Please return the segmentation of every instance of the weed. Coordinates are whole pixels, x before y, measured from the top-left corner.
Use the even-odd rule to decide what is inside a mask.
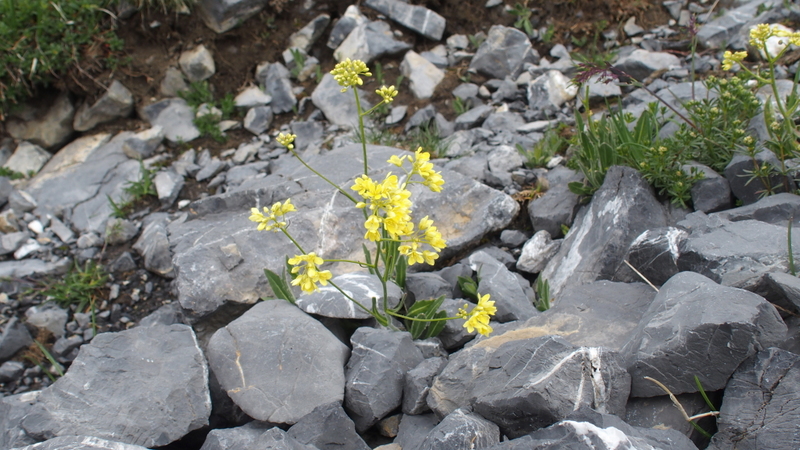
[[[431,154],[433,158],[439,157],[445,153],[447,149],[445,142],[440,136],[438,126],[433,122],[426,125],[421,125],[409,133],[404,143],[408,150],[414,151],[420,147]]]
[[[527,7],[527,0],[525,5],[518,3],[508,12],[517,17],[517,18],[513,26],[524,31],[529,37],[533,36],[533,26],[530,19],[532,15],[532,10]]]
[[[468,35],[468,39],[472,47],[477,50],[485,40],[486,38],[485,36],[477,35]]]
[[[193,122],[202,136],[209,136],[219,143],[224,143],[227,139],[226,137],[219,128],[218,124],[221,119],[219,116],[212,114],[206,114],[195,118]]]
[[[104,286],[108,277],[102,267],[93,260],[88,260],[82,269],[76,262],[70,272],[60,281],[51,280],[44,283],[42,294],[63,308],[68,308],[74,305],[78,312],[90,311],[93,329],[97,331],[96,320],[96,301],[100,291]]]
[[[535,144],[531,150],[526,150],[518,143],[516,147],[526,160],[525,165],[529,168],[545,167],[552,157],[566,150],[569,144],[568,140],[562,136],[563,126],[549,129],[544,133],[544,137]]]
[[[64,376],[63,366],[59,364],[45,346],[37,340],[33,340],[37,347],[52,366],[60,377]],[[55,377],[52,376],[48,370],[44,370],[44,373],[52,380],[50,381],[55,381]]]
[[[553,24],[550,24],[541,35],[541,41],[547,44],[551,43],[553,40],[555,36],[555,28]]]
[[[123,190],[130,195],[133,202],[137,201],[147,196],[157,196],[157,193],[153,179],[156,170],[152,169],[147,169],[142,161],[140,159],[140,176],[139,180],[130,182],[128,184]]]
[[[547,311],[551,306],[550,286],[548,281],[539,276],[536,282],[535,288],[537,300],[535,305],[537,309],[542,312]]]
[[[291,70],[291,76],[296,79],[297,79],[300,73],[303,69],[305,65],[306,60],[306,56],[302,50],[295,48],[290,49],[294,65]]]
[[[375,62],[374,71],[373,69],[374,73],[375,80],[379,86],[381,86],[385,85],[384,80],[384,73],[382,68],[382,64],[379,62]]]
[[[458,276],[457,283],[464,296],[475,301],[478,301],[479,294],[478,291],[478,285],[480,281],[480,275],[479,272],[476,280],[470,277],[466,277]]]
[[[214,96],[207,81],[202,81],[198,82],[190,82],[189,89],[178,92],[178,96],[186,101],[188,105],[195,109],[199,108],[204,103],[212,104],[214,101]]]
[[[227,93],[219,102],[219,106],[222,113],[222,119],[226,120],[232,117],[236,113],[236,109],[235,98],[231,93]]]
[[[25,174],[18,172],[15,171],[6,167],[0,167],[0,177],[6,177],[12,180],[16,180],[25,178]]]
[[[454,97],[452,104],[454,112],[457,114],[455,115],[460,115],[464,113],[468,110],[468,108],[464,101],[459,97]]]
[[[378,127],[374,127],[365,129],[365,139],[368,144],[387,146],[393,147],[398,145],[399,143],[397,135],[386,129]],[[361,143],[360,134],[354,134],[353,141],[357,143]]]
[[[643,378],[655,384],[660,388],[668,395],[675,406],[681,413],[684,419],[688,422],[701,434],[705,437],[710,439],[713,436],[702,428],[694,421],[707,417],[715,417],[719,416],[719,411],[710,400],[702,386],[702,385],[699,379],[695,374],[694,379],[695,383],[704,400],[711,411],[693,416],[689,416],[685,409],[674,394],[662,383],[650,377],[645,377]]]
[[[111,216],[115,218],[121,219],[125,219],[130,211],[132,204],[131,202],[123,201],[119,203],[115,202],[110,195],[106,195],[112,210]]]

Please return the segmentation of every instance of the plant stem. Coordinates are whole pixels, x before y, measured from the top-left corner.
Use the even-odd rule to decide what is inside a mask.
[[[363,118],[363,114],[361,105],[360,100],[357,89],[353,86],[353,90],[355,97],[357,110],[359,123],[359,131],[361,138],[363,157],[364,171],[364,175],[368,175],[369,170],[368,168],[367,151],[367,147],[365,134],[365,130]]]
[[[309,165],[298,155],[294,149],[291,149],[292,154],[308,169],[325,181],[337,189],[340,193],[346,197],[354,203],[358,203],[356,200],[339,186],[331,181],[314,169]]]

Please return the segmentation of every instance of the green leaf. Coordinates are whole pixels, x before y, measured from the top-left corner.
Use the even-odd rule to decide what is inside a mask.
[[[446,321],[439,321],[435,322],[430,322],[424,337],[425,339],[437,336],[443,330],[446,325]],[[445,318],[447,315],[446,311],[439,311],[433,318]]]
[[[457,283],[463,294],[467,297],[474,300],[478,301],[478,294],[477,290],[479,285],[472,278],[459,276]]]
[[[370,266],[372,265],[371,258],[371,254],[365,244],[362,244],[362,248],[364,255],[365,259],[365,263],[369,266],[368,267],[368,270],[371,275],[375,275],[375,270],[371,267],[369,267]]]
[[[701,384],[699,377],[695,375],[694,378],[695,383],[698,389],[698,390],[706,403],[712,411],[718,411],[718,410],[713,404],[710,400]]]
[[[395,271],[395,282],[401,289],[405,289],[407,269],[408,265],[407,261],[407,257],[397,254],[397,261]]]
[[[268,269],[264,269],[264,272],[268,280],[271,287],[277,298],[285,300],[293,304],[297,304],[295,298],[288,284],[283,277],[278,276],[277,274]]]

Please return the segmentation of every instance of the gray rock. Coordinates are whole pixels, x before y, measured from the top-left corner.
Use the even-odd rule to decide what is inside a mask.
[[[707,442],[707,438],[698,433],[691,424],[687,422],[679,409],[675,405],[668,395],[658,397],[640,398],[630,398],[626,408],[625,422],[635,427],[668,429],[676,430],[689,437],[698,445],[702,442]],[[677,399],[690,417],[699,414],[708,412],[709,408],[705,401],[699,393],[676,395]],[[707,418],[696,421],[704,429],[709,429],[716,419]]]
[[[193,122],[195,114],[191,107],[182,98],[170,98],[148,105],[142,109],[141,114],[152,126],[161,126],[164,131],[165,138],[172,143],[189,142],[200,136],[200,132],[196,127]]]
[[[553,70],[549,70],[532,81],[528,86],[527,92],[528,106],[531,110],[543,111],[550,116],[559,111],[562,105],[566,102],[573,99],[578,93],[578,86],[572,83],[572,80],[567,77],[559,71]]]
[[[622,92],[620,86],[613,82],[606,82],[598,75],[591,77],[586,83],[581,86],[578,92],[578,96],[581,101],[585,99],[589,101],[589,103],[597,102],[601,102],[605,100],[621,96]],[[587,98],[586,91],[588,87],[588,96]]]
[[[123,142],[122,149],[123,153],[130,158],[137,160],[149,158],[160,146],[165,136],[164,129],[158,125],[147,130],[137,133]]]
[[[341,92],[341,88],[331,74],[327,73],[313,92],[311,97],[314,105],[322,111],[330,122],[344,127],[355,128],[358,126],[358,113],[354,95],[349,90],[345,92]],[[372,107],[364,98],[365,94],[362,90],[359,94],[363,111]]]
[[[19,172],[27,176],[30,173],[37,173],[47,162],[53,155],[37,145],[24,141],[19,143],[16,149],[12,155],[3,166],[4,167],[14,171]]]
[[[412,5],[396,0],[366,0],[365,5],[387,16],[392,20],[409,29],[418,33],[423,36],[436,41],[441,39],[444,31],[446,22],[445,18],[433,11],[421,6]]]
[[[141,224],[126,219],[110,218],[107,222],[104,230],[103,237],[105,244],[112,245],[118,245],[132,240],[139,232]]]
[[[186,82],[181,71],[176,67],[167,67],[164,77],[161,82],[160,87],[160,93],[166,97],[176,97],[180,92],[188,90],[189,86]]]
[[[27,231],[21,231],[19,232],[8,233],[0,235],[0,255],[5,255],[16,252],[31,237]]]
[[[7,361],[0,365],[0,382],[5,383],[19,379],[23,374],[25,367],[23,363],[18,361]],[[0,344],[0,348],[3,346]]]
[[[65,363],[72,362],[77,355],[78,349],[84,342],[83,336],[78,335],[74,335],[69,337],[64,337],[58,338],[52,347],[52,353],[60,363]]]
[[[267,105],[271,103],[272,97],[264,92],[262,89],[257,86],[252,86],[245,89],[236,96],[234,100],[237,107],[250,107]]]
[[[669,388],[673,394],[697,392],[697,386],[687,373],[696,374],[700,379],[705,390],[714,391],[723,388],[738,365],[758,351],[782,342],[787,329],[774,307],[758,295],[745,291],[718,285],[704,276],[689,272],[683,272],[674,276],[661,288],[623,351],[632,380],[631,394],[636,397],[651,397],[665,394],[659,387],[643,378],[648,376],[658,380]]]
[[[788,193],[780,193],[763,198],[752,204],[715,213],[713,216],[723,218],[734,222],[751,219],[782,226],[786,225],[788,221],[800,216],[800,196]]]
[[[788,273],[778,272],[772,272],[765,275],[761,285],[766,285],[765,292],[757,292],[771,303],[781,307],[789,311],[800,311],[800,278]]]
[[[394,441],[395,444],[400,445],[402,450],[419,450],[423,441],[427,436],[435,427],[439,421],[433,414],[415,415],[407,415],[403,414],[401,419],[397,435]]]
[[[800,439],[795,431],[795,418],[798,405],[797,386],[800,381],[800,358],[797,354],[774,348],[770,348],[753,355],[736,370],[726,387],[718,421],[718,430],[708,448],[718,450],[733,448],[750,449],[775,448],[790,448],[800,444]]]
[[[35,306],[27,309],[25,313],[26,317],[26,322],[34,327],[43,328],[50,332],[57,337],[63,336],[65,332],[65,327],[68,317],[67,311],[52,304],[47,304],[43,306]]]
[[[435,66],[440,69],[446,69],[448,66],[447,51],[445,45],[438,45],[429,51],[424,51],[420,53],[420,57],[421,56]]]
[[[470,333],[464,327],[465,319],[455,319],[446,321],[443,329],[437,337],[440,341],[443,348],[449,350],[458,349],[476,337],[477,331]],[[460,308],[470,310],[476,306],[474,302],[461,299],[455,299],[445,298],[440,309],[446,311],[448,317],[456,317]]]
[[[326,44],[329,49],[336,49],[355,28],[360,25],[366,23],[368,19],[361,13],[357,5],[349,5],[342,16],[334,25]]]
[[[392,125],[397,124],[402,121],[405,116],[409,106],[403,105],[399,105],[391,108],[389,115],[386,117],[385,122],[388,125]]]
[[[8,199],[14,188],[10,181],[7,177],[0,177],[0,207],[4,206],[7,203]]]
[[[524,118],[518,113],[507,111],[508,112],[493,113],[489,115],[481,127],[497,132],[505,130],[505,131],[514,132],[518,127],[522,126],[525,122]]]
[[[216,70],[212,53],[202,44],[192,49],[182,52],[179,59],[179,66],[190,82],[197,82],[205,80],[213,76]]]
[[[436,299],[440,296],[451,297],[453,293],[453,285],[439,275],[434,273],[424,272],[418,273],[408,273],[406,280],[405,293],[411,301]]]
[[[455,130],[468,130],[472,128],[479,127],[494,110],[490,105],[481,105],[471,109],[468,111],[458,116],[455,120]]]
[[[33,340],[26,326],[15,317],[12,317],[6,324],[0,337],[0,361],[4,362],[10,359],[16,352],[34,343]]]
[[[751,178],[750,174],[754,167],[753,158],[747,155],[741,154],[735,154],[725,169],[724,172],[725,177],[730,184],[730,188],[736,198],[740,200],[746,205],[754,203],[763,197],[766,189],[761,179],[757,178]],[[760,166],[767,165],[775,169],[781,167],[781,163],[771,151],[767,150],[763,150],[755,155],[755,159]],[[773,170],[772,174],[769,178],[769,182],[776,192],[786,192],[784,184],[785,179]],[[790,186],[790,190],[794,189],[793,184],[791,180],[787,180]]]
[[[222,387],[236,404],[250,416],[258,420],[276,423],[294,424],[318,407],[343,399],[345,379],[343,367],[350,350],[318,322],[287,302],[276,300],[258,303],[243,315],[215,333],[209,341],[207,353],[209,364]]]
[[[514,230],[508,229],[502,231],[500,237],[501,242],[505,245],[511,248],[517,248],[523,245],[529,238],[527,234],[519,230]]]
[[[76,244],[79,249],[85,249],[93,247],[101,247],[104,243],[103,239],[95,233],[89,232],[81,235],[78,239]]]
[[[20,216],[35,209],[38,205],[38,204],[34,197],[29,193],[18,189],[11,192],[8,199],[8,206]]]
[[[530,299],[520,286],[515,277],[503,264],[483,251],[478,251],[469,256],[468,261],[473,271],[477,272],[480,279],[478,291],[481,295],[490,294],[493,301],[494,299],[497,312],[494,317],[497,321],[504,322],[515,320],[524,320],[538,314]]]
[[[264,92],[272,98],[270,105],[274,114],[279,114],[291,111],[297,104],[297,100],[293,92],[288,69],[283,65],[279,63],[268,64],[267,68],[264,72],[263,82],[261,77],[257,77],[264,86]]]
[[[404,129],[407,132],[417,127],[430,126],[431,121],[435,118],[436,112],[434,105],[430,104],[422,108],[420,108],[410,117],[405,126]]]
[[[69,137],[74,133],[72,126],[75,110],[66,92],[62,92],[47,105],[40,107],[34,107],[28,104],[22,105],[14,114],[10,114],[5,123],[6,132],[18,141],[28,141],[49,150],[55,150],[68,141]]]
[[[619,59],[614,65],[615,68],[624,72],[637,80],[641,81],[648,77],[653,73],[660,70],[669,69],[680,67],[680,61],[676,56],[669,53],[661,52],[652,52],[641,49],[636,49],[629,55]]]
[[[359,432],[363,432],[401,404],[405,374],[419,364],[423,359],[421,352],[414,344],[409,333],[360,327],[351,337],[353,352],[346,369],[345,405]]]
[[[168,219],[156,220],[145,226],[137,242],[133,245],[133,249],[144,259],[144,266],[147,270],[166,278],[174,278],[175,274],[170,245],[167,235],[167,229]]]
[[[758,8],[766,6],[768,8],[778,6],[778,2],[758,0],[760,1],[745,2],[736,8],[730,9],[726,11],[720,16],[702,25],[699,29],[697,35],[698,42],[705,47],[712,48],[718,48],[724,43],[731,44],[731,41],[740,40],[736,39],[738,34],[749,22],[753,21],[757,14]],[[743,49],[742,42],[737,42],[738,45],[732,48],[739,49]]]
[[[499,425],[502,433],[513,439],[562,419],[581,406],[587,406],[606,413],[623,414],[628,394],[630,378],[622,366],[620,356],[603,348],[574,347],[562,338],[554,336],[546,336],[530,338],[523,333],[509,333],[486,339],[453,355],[444,370],[435,380],[428,395],[429,406],[440,418],[461,407],[472,407],[474,412]]]
[[[373,21],[356,26],[334,52],[334,58],[338,61],[342,61],[347,58],[354,59],[359,59],[367,63],[386,55],[393,55],[410,49],[412,45],[396,39],[388,23],[381,21]]]
[[[104,333],[96,335],[90,344],[84,345],[66,375],[41,392],[37,402],[22,424],[27,433],[40,439],[79,434],[118,440],[130,444],[150,447],[166,445],[207,424],[211,406],[208,388],[208,368],[191,327],[182,324],[147,328],[139,327],[117,333]]]
[[[467,409],[460,408],[447,415],[426,437],[418,449],[423,450],[442,450],[472,448],[484,448],[500,442],[500,432],[497,425],[485,419],[478,414],[471,412]]]
[[[511,184],[511,172],[522,167],[524,162],[520,153],[516,148],[509,145],[501,145],[494,148],[488,155],[488,163],[489,169],[492,175],[500,180],[503,186]]]
[[[178,173],[173,167],[158,172],[153,179],[153,183],[155,186],[158,198],[162,205],[168,207],[172,205],[178,197],[184,185],[184,177]]]
[[[689,237],[683,240],[679,249],[678,268],[702,274],[723,285],[747,289],[757,289],[763,275],[769,272],[788,272],[788,248],[786,244],[787,231],[785,226],[773,225],[753,220],[742,220],[732,223],[715,214],[704,220],[695,213],[679,224],[690,231]],[[700,220],[701,225],[691,226],[693,220]],[[800,253],[800,249],[793,249],[796,259]]]
[[[433,381],[434,377],[440,373],[447,363],[447,359],[443,357],[432,357],[424,360],[414,368],[406,372],[404,379],[402,410],[404,414],[418,415],[429,411],[427,404],[427,394]]]
[[[40,259],[27,259],[19,261],[0,261],[0,278],[6,277],[9,278],[21,278],[36,274],[43,275],[52,275],[58,273],[65,273],[71,263],[67,257],[55,262],[46,262]]]
[[[365,319],[373,317],[370,313],[365,311],[348,299],[337,289],[330,285],[328,286],[321,286],[317,292],[300,295],[297,299],[297,306],[307,313],[333,318],[354,319]],[[383,310],[382,298],[383,294],[382,287],[377,276],[364,273],[347,273],[334,277],[331,281],[367,308],[372,308],[371,298],[376,298],[378,310]],[[388,302],[390,309],[397,306],[403,294],[402,290],[393,283],[388,283]]]
[[[179,299],[183,307],[201,314],[208,314],[226,301],[252,302],[271,293],[263,273],[263,267],[278,272],[285,266],[284,255],[294,255],[298,251],[286,238],[274,233],[259,232],[248,218],[252,207],[272,204],[290,197],[299,211],[293,215],[291,233],[307,248],[322,249],[318,254],[327,259],[361,259],[364,230],[359,224],[363,223],[363,212],[338,195],[334,196],[332,189],[293,158],[288,158],[276,166],[270,176],[257,180],[245,190],[211,197],[194,203],[192,208],[196,215],[184,222],[171,224],[169,232],[178,274],[176,283]],[[445,184],[441,193],[430,192],[426,187],[415,185],[410,188],[415,204],[415,216],[430,216],[449,243],[439,258],[446,259],[471,246],[486,234],[503,229],[518,212],[518,204],[506,195],[449,171],[442,170]],[[362,157],[361,145],[348,145],[307,159],[312,167],[326,168],[322,171],[331,181],[345,186],[364,169],[361,165],[352,163]],[[394,168],[387,161],[397,150],[386,147],[368,146],[372,171]],[[221,262],[218,248],[236,242],[245,262],[228,271]],[[336,274],[336,264],[330,268]]]
[[[522,251],[516,263],[516,268],[524,272],[531,273],[540,273],[546,266],[550,259],[556,255],[561,245],[561,241],[552,241],[550,234],[547,230],[536,231],[533,237],[524,244]]]
[[[339,401],[315,408],[312,412],[301,419],[287,431],[287,435],[299,442],[321,450],[369,450],[370,448],[356,432],[354,422],[347,416]]]
[[[444,140],[446,150],[443,155],[453,159],[447,164],[451,164],[458,161],[456,158],[468,155],[475,139],[475,137],[470,130],[460,130],[454,132],[451,136]],[[483,167],[479,172],[483,173]]]
[[[146,447],[87,436],[59,436],[40,443],[34,444],[19,448],[18,450],[147,450]]]
[[[134,106],[134,100],[132,94],[123,84],[116,80],[114,80],[107,90],[95,103],[90,106],[86,102],[79,108],[75,115],[73,123],[73,128],[77,131],[87,131],[99,124],[109,122],[119,118],[124,118],[130,116]]]
[[[490,29],[487,37],[477,51],[470,64],[470,69],[492,78],[503,79],[508,76],[515,78],[522,72],[524,63],[536,64],[539,60],[539,55],[531,46],[530,40],[523,32],[514,28],[494,24]]]
[[[411,90],[417,99],[424,99],[432,97],[437,85],[444,79],[444,72],[427,60],[411,49],[405,55],[400,66],[401,73],[409,80]],[[388,1],[403,4],[397,0],[371,0],[374,1]]]
[[[692,204],[695,210],[710,213],[730,209],[732,203],[730,184],[727,179],[718,174],[709,167],[696,163],[692,163],[682,167],[682,170],[688,174],[692,167],[703,173],[703,178],[699,180],[692,185],[691,192]]]
[[[296,152],[301,152],[312,145],[318,145],[322,143],[324,132],[324,128],[321,122],[314,121],[298,121],[291,124],[292,133],[297,136],[294,142]]]
[[[217,429],[211,430],[208,434],[200,450],[227,450],[252,448],[260,436],[273,427],[269,424],[253,421],[238,427]]]
[[[652,189],[635,170],[626,167],[614,166],[607,173],[604,184],[595,194],[590,204],[579,212],[557,255],[553,258],[540,275],[550,283],[552,295],[557,299],[567,284],[580,284],[600,279],[610,279],[617,270],[631,242],[644,231],[650,228],[668,225],[666,214],[661,204],[654,198]]]
[[[632,427],[617,416],[598,412],[584,407],[570,414],[567,420],[561,421],[547,428],[538,430],[530,434],[531,441],[527,441],[520,447],[506,447],[515,449],[532,448],[545,450],[568,449],[581,449],[590,448],[598,450],[610,450],[618,448],[694,450],[698,449],[687,437],[675,430],[670,430]]]
[[[257,106],[249,109],[244,119],[243,124],[244,128],[255,135],[260,135],[269,129],[273,119],[273,112],[271,106]]]
[[[27,434],[21,425],[22,420],[27,416],[41,391],[34,391],[15,395],[6,396],[0,399],[0,448],[12,448],[23,447],[27,445],[36,443],[38,441]]]
[[[679,272],[678,263],[681,245],[688,236],[687,231],[674,227],[665,227],[661,228],[655,228],[645,231],[632,242],[624,259],[629,263],[650,282],[657,286],[661,286],[670,278]],[[641,276],[633,271],[627,264],[621,264],[614,276],[614,280],[627,282],[642,281]]]
[[[277,427],[273,427],[258,437],[255,442],[253,448],[258,448],[280,450],[313,450],[316,448],[308,445],[304,445],[289,436],[288,433]]]
[[[60,220],[56,217],[51,217],[50,222],[49,229],[64,243],[69,244],[73,242],[75,238],[72,230]]]
[[[217,33],[223,33],[237,26],[263,9],[267,2],[263,0],[229,0],[225,1],[213,0],[205,0],[198,2],[197,10],[206,25]]]
[[[305,52],[308,52],[312,46],[322,34],[330,22],[330,16],[327,14],[320,14],[302,28],[289,36],[288,48],[293,48],[300,49]]]

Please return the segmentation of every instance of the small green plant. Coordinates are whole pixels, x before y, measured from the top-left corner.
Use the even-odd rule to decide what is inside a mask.
[[[228,139],[219,127],[219,121],[231,118],[236,112],[235,98],[231,93],[227,93],[219,102],[216,101],[209,84],[205,81],[191,83],[189,89],[178,93],[193,109],[196,116],[193,122],[202,136],[211,136],[216,142],[223,143]],[[219,108],[221,114],[208,113],[197,116],[197,112],[200,106],[205,104],[210,108]]]
[[[532,15],[532,10],[527,7],[527,0],[525,5],[516,2],[513,8],[509,10],[509,13],[517,17],[517,18],[513,26],[524,31],[529,37],[533,35],[533,26],[530,19]]]
[[[136,181],[129,181],[127,185],[124,189],[125,192],[129,194],[134,202],[147,196],[157,196],[157,192],[153,180],[156,170],[145,167],[144,162],[140,160],[140,178]]]
[[[348,60],[338,63],[331,73],[345,91],[352,88],[359,120],[358,131],[362,145],[363,173],[347,190],[331,181],[304,161],[294,150],[295,135],[282,133],[275,139],[290,151],[306,168],[329,184],[355,207],[363,212],[366,244],[362,245],[365,255],[364,261],[333,259],[325,259],[314,252],[307,252],[291,233],[285,216],[297,210],[290,199],[274,203],[271,207],[251,208],[250,220],[258,223],[257,230],[281,232],[301,252],[287,260],[292,280],[267,271],[267,278],[275,294],[289,298],[287,291],[290,285],[297,286],[304,292],[314,292],[329,284],[357,307],[373,316],[380,325],[396,330],[391,318],[402,319],[414,337],[433,336],[444,327],[438,324],[451,319],[465,319],[464,327],[470,332],[476,331],[485,335],[491,333],[490,317],[496,313],[493,301],[489,301],[489,294],[479,297],[477,305],[469,312],[463,307],[455,317],[447,317],[445,312],[439,310],[443,299],[418,300],[411,306],[402,301],[390,306],[388,298],[388,283],[393,282],[404,288],[407,267],[416,263],[434,264],[446,243],[432,220],[425,217],[414,223],[411,216],[412,210],[411,192],[407,188],[410,183],[422,184],[434,192],[441,192],[444,180],[429,161],[431,155],[420,148],[411,155],[393,156],[387,161],[406,174],[402,178],[388,173],[382,182],[370,179],[364,116],[373,113],[377,106],[364,112],[356,87],[364,84],[361,76],[371,76],[364,61]],[[321,266],[329,262],[350,263],[366,269],[378,279],[382,286],[382,293],[369,299],[355,298],[334,283],[330,270],[321,270]],[[383,86],[376,91],[384,103],[391,103],[397,94],[396,88]]]
[[[478,290],[478,286],[480,278],[476,280],[471,277],[458,276],[457,283],[462,293],[466,298],[471,299],[477,301],[479,297]]]
[[[107,194],[106,196],[108,200],[112,210],[111,216],[115,218],[121,219],[125,219],[129,213],[132,206],[132,202],[121,202],[119,203],[115,202],[111,196]]]
[[[468,110],[468,108],[464,101],[459,97],[454,97],[452,103],[453,109],[456,114],[456,115],[460,115],[464,113]]]
[[[561,135],[565,126],[559,126],[559,127],[548,129],[544,134],[541,140],[535,143],[531,150],[526,150],[518,143],[516,148],[526,160],[525,165],[529,168],[545,167],[550,160],[557,154],[564,152],[569,147],[569,141]]]
[[[384,85],[384,75],[383,68],[381,63],[376,61],[375,64],[374,73],[375,81],[376,81],[378,85]]]
[[[15,171],[6,167],[0,167],[0,177],[6,177],[12,180],[16,180],[25,178],[25,174],[18,172]]]
[[[76,262],[72,269],[60,280],[50,280],[43,283],[42,295],[46,296],[48,300],[53,301],[63,308],[68,308],[74,305],[78,312],[90,311],[93,330],[97,331],[96,318],[96,303],[101,289],[105,286],[108,277],[101,265],[90,259],[82,268]]]
[[[291,70],[291,76],[296,79],[297,79],[300,73],[303,69],[305,65],[306,61],[306,57],[305,53],[301,50],[296,48],[291,48],[290,50],[292,57],[294,65]]]
[[[214,104],[214,96],[211,91],[211,87],[207,81],[200,81],[198,82],[191,82],[188,89],[183,91],[178,92],[178,96],[186,101],[188,105],[195,109],[199,108],[203,104]]]
[[[471,34],[467,36],[471,46],[475,49],[477,50],[482,44],[485,40],[485,36]]]
[[[540,276],[536,280],[535,288],[537,300],[535,305],[537,309],[542,312],[547,311],[551,306],[551,299],[549,282]]]
[[[789,271],[793,276],[797,276],[796,271],[794,260],[793,252],[792,239],[792,232],[793,218],[794,217],[790,216],[787,228],[787,239],[788,255],[788,259]]]
[[[553,40],[555,36],[555,28],[553,24],[549,24],[541,36],[541,41],[547,44],[551,43]]]
[[[219,124],[221,117],[214,114],[206,114],[195,118],[193,122],[202,136],[209,136],[219,143],[224,143],[227,139],[220,129]]]
[[[693,428],[706,438],[710,439],[712,435],[697,424],[696,421],[706,417],[715,417],[719,416],[719,411],[710,400],[703,387],[698,377],[695,374],[694,380],[699,392],[709,408],[710,408],[710,411],[705,413],[689,416],[685,409],[675,395],[671,392],[669,388],[659,381],[649,377],[645,377],[643,378],[655,384],[660,388],[668,395],[675,406],[681,413],[684,419],[691,424]]]
[[[424,148],[435,158],[444,154],[447,150],[447,146],[444,140],[440,137],[438,127],[434,121],[428,124],[424,124],[409,132],[404,143],[407,149],[413,151],[419,148]]]
[[[179,13],[180,12],[188,12],[193,5],[196,4],[196,0],[133,0],[133,3],[139,11],[143,9],[148,10],[152,8],[158,8],[165,14],[169,12]]]

